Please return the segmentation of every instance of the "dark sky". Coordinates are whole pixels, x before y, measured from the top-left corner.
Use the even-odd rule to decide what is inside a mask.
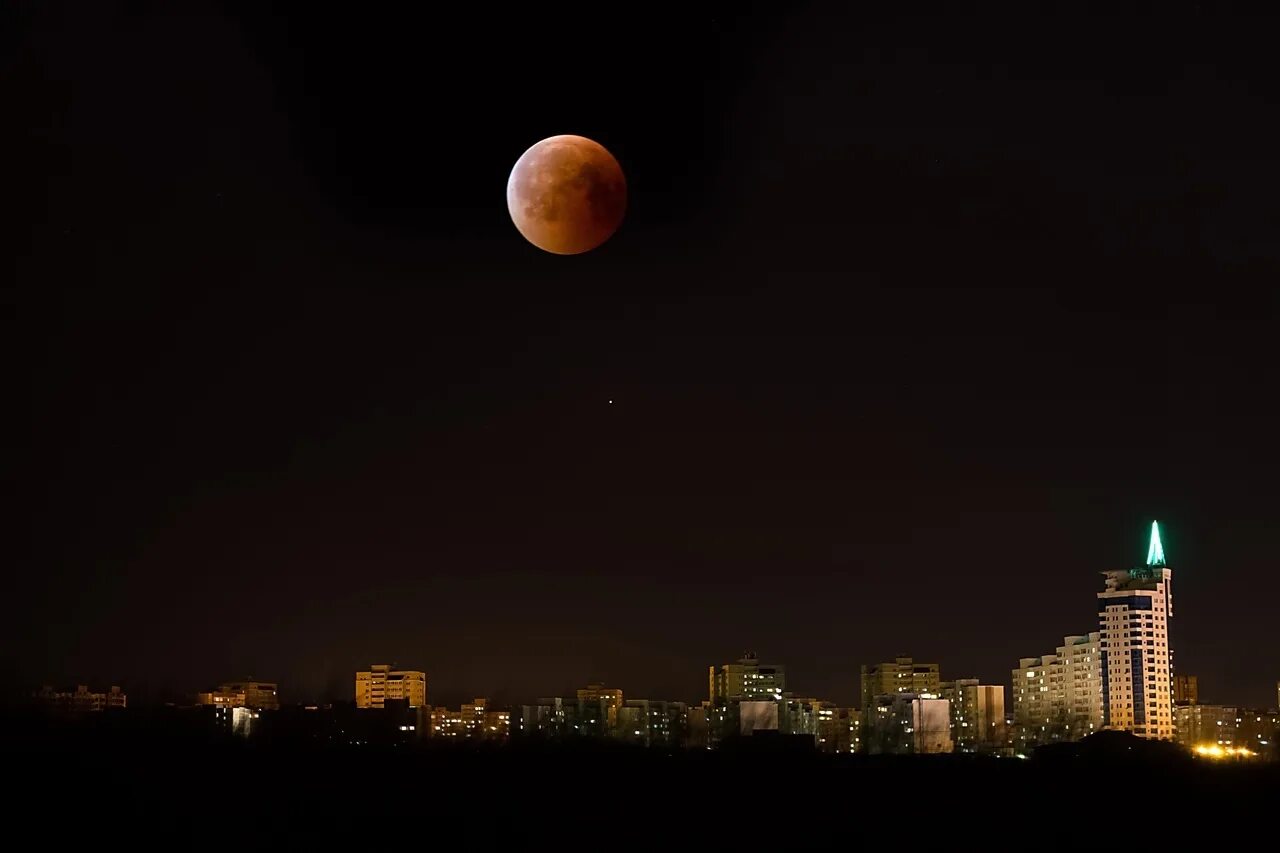
[[[603,679],[636,696],[702,699],[708,666],[750,650],[786,666],[795,692],[853,703],[859,664],[902,653],[941,663],[944,675],[1006,682],[1017,661],[1094,627],[1099,572],[1142,561],[1150,519],[1160,518],[1175,580],[1177,668],[1200,676],[1205,701],[1268,703],[1280,670],[1275,624],[1277,442],[1275,288],[1280,265],[1280,82],[1273,64],[1275,21],[1206,18],[934,20],[866,16],[837,7],[754,8],[737,3],[582,7],[543,4],[515,15],[481,3],[444,17],[429,4],[373,10],[349,4],[6,3],[0,97],[6,111],[6,342],[15,512],[4,650],[5,683],[126,683],[141,695],[196,689],[245,673],[280,680],[288,698],[348,693],[356,667],[386,660],[429,671],[433,702],[486,694],[517,701]],[[558,132],[588,135],[610,148],[627,171],[631,202],[623,229],[599,250],[572,258],[540,253],[514,230],[503,200],[507,171],[529,144]]]

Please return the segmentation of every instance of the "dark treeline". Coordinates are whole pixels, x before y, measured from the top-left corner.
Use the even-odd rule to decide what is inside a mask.
[[[1042,750],[1026,760],[966,756],[878,757],[821,755],[783,738],[750,738],[715,752],[648,750],[601,742],[556,743],[521,741],[495,748],[448,748],[432,744],[335,744],[299,738],[244,739],[175,724],[159,712],[63,720],[36,715],[9,718],[4,727],[3,758],[18,786],[17,814],[60,832],[72,829],[58,821],[74,816],[76,833],[112,837],[143,847],[214,843],[219,838],[251,838],[253,849],[268,844],[333,847],[368,843],[372,834],[395,846],[434,842],[547,846],[574,832],[602,832],[599,843],[699,844],[753,847],[764,838],[882,841],[959,838],[1004,846],[1018,837],[1050,850],[1069,837],[1096,838],[1100,831],[1119,831],[1145,840],[1168,837],[1187,821],[1206,821],[1234,837],[1249,827],[1263,828],[1280,787],[1280,765],[1211,764],[1192,759],[1176,747],[1111,733]]]

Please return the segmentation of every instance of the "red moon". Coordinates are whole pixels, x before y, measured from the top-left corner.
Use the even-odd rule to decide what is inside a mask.
[[[511,171],[507,185],[507,202],[510,215],[517,229],[530,243],[548,252],[566,255],[579,254],[600,246],[616,231],[625,214],[627,199],[626,181],[621,167],[608,150],[593,140],[573,135],[559,135],[542,140],[525,151]]]

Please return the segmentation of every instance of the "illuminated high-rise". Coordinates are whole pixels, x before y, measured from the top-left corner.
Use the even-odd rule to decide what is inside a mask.
[[[940,690],[940,671],[937,663],[917,663],[910,657],[897,657],[894,661],[861,666],[861,694],[863,711],[869,710],[876,702],[878,696],[895,693],[928,694],[936,696]]]
[[[1128,731],[1148,739],[1174,739],[1174,729],[1170,625],[1173,614],[1171,571],[1166,564],[1157,522],[1153,522],[1146,566],[1103,572],[1106,588],[1097,594],[1103,681],[1103,721],[1106,728]]]
[[[709,668],[709,692],[712,705],[722,705],[734,700],[756,700],[769,699],[780,700],[785,690],[785,667],[778,665],[762,665],[753,653],[747,653],[736,662]]]
[[[372,665],[370,670],[357,672],[355,676],[355,696],[357,708],[384,708],[387,701],[405,700],[410,708],[425,706],[427,702],[427,681],[425,672],[393,669],[390,665]]]
[[[1077,740],[1103,727],[1101,640],[1098,631],[1083,635],[1068,635],[1053,654],[1020,659],[1018,668],[1012,671],[1013,714],[1017,745],[1022,748],[1060,741]]]

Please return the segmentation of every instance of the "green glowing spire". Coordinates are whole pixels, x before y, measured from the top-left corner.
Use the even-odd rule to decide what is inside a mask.
[[[1153,520],[1151,531],[1151,535],[1149,549],[1146,562],[1148,566],[1165,566],[1165,558],[1159,532],[1158,523]]]

